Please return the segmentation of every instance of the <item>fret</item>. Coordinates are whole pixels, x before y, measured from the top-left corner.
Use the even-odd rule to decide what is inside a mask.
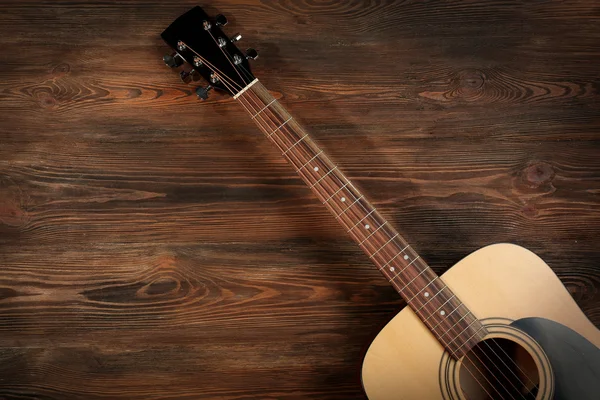
[[[295,171],[298,172],[308,165],[311,162],[316,158],[322,153],[323,153],[323,150],[320,151],[308,161],[298,169]]]
[[[465,306],[461,303],[459,303],[459,304],[451,313],[447,315],[447,319],[454,313],[462,306]],[[440,320],[440,322],[431,329],[436,329],[440,324],[444,322],[444,320]],[[457,322],[457,323],[461,321],[469,314],[467,313],[458,321]]]
[[[400,234],[396,233],[393,237],[380,248],[374,253],[369,257],[372,258],[377,254],[385,247],[395,238]]]
[[[348,186],[349,182],[345,184],[336,191],[324,201],[323,200],[323,204],[327,203],[328,202],[336,195],[342,190]]]
[[[457,321],[449,328],[440,335],[440,338],[444,336],[446,334],[456,326],[471,313],[469,312],[467,312],[462,318]],[[463,305],[462,302],[461,305]]]
[[[405,285],[404,286],[400,291],[401,292],[409,286],[420,276],[429,269],[425,268],[423,270],[410,281]],[[394,276],[394,278],[392,280],[396,278]],[[398,273],[396,276],[397,277]]]
[[[253,119],[255,118],[267,108],[273,103],[278,100],[274,98],[272,101],[271,101],[266,105],[259,111],[250,118]]]
[[[376,211],[373,209],[365,216],[360,220],[353,225],[347,232],[349,232],[357,226],[364,220],[368,217],[373,213]]]
[[[474,324],[474,323],[478,321],[476,318],[474,321],[473,321],[464,329],[449,342],[447,343],[448,345],[452,343],[457,339],[466,331],[470,328],[470,326]],[[456,324],[449,328],[452,329]]]
[[[357,192],[360,192],[351,181],[348,180],[349,185]]]
[[[275,132],[279,130],[291,120],[292,120],[292,117],[289,117],[289,118],[273,131],[266,137],[268,137],[270,138]]]
[[[416,261],[421,257],[419,256],[415,257],[410,263],[396,274],[392,279],[392,280],[394,279],[408,268]]]
[[[408,300],[407,299],[407,303],[411,302],[419,295],[428,287],[434,282],[440,278],[437,276],[426,285],[418,292],[412,297]],[[445,285],[438,293],[445,289],[446,287]],[[428,292],[424,292],[426,293],[426,297],[429,297],[429,293]]]
[[[362,241],[359,243],[359,247],[361,245],[367,240],[371,237],[384,226],[388,223],[387,222],[386,220],[383,224],[381,224],[379,228],[378,228],[374,231]]]
[[[357,198],[354,202],[345,209],[338,215],[335,217],[338,218],[342,215],[355,204],[364,197],[362,194],[361,196]]]
[[[455,322],[451,327],[444,331],[445,332],[440,335],[440,337],[442,337],[449,332],[464,319],[468,317],[470,313],[466,313],[466,314],[462,316],[462,318]],[[467,330],[471,325],[472,323],[467,326]]]
[[[306,134],[296,142],[284,152],[283,151],[283,155],[285,155],[292,149],[308,136],[308,134]]]
[[[478,330],[473,333],[470,337],[463,341],[463,343],[456,349],[454,353],[458,352],[462,347],[466,344],[477,334],[484,328],[483,324]],[[475,321],[477,321],[476,319]],[[461,333],[462,335],[462,332]],[[460,334],[459,335],[460,337]]]
[[[348,185],[349,186],[357,193],[359,194],[361,193],[359,189],[357,189],[355,185],[349,180],[347,179],[349,178],[344,177],[344,178]],[[362,194],[360,197],[363,198]],[[350,191],[349,191],[350,193],[352,192]],[[374,208],[373,206],[372,208]]]
[[[336,166],[328,172],[318,180],[311,186],[310,185],[311,190],[313,188],[320,182],[330,174],[337,169],[337,166]]]
[[[440,314],[443,317],[447,315],[443,309],[444,306],[456,296],[454,294],[447,300],[431,314],[430,315],[429,317],[424,320],[424,322],[425,322],[434,315],[436,315],[439,310],[442,309],[440,313]],[[441,313],[442,311],[443,313],[442,315]]]
[[[410,245],[408,245],[399,251],[396,255],[380,268],[378,269],[382,270],[388,265],[396,258],[404,252]]]
[[[425,303],[419,308],[419,310],[426,306],[428,304],[438,296],[441,292],[447,288],[447,286],[445,286],[441,289]]]

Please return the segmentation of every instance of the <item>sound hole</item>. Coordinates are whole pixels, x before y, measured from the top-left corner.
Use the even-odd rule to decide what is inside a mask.
[[[521,399],[534,400],[538,394],[539,376],[536,364],[529,352],[516,342],[502,338],[494,338],[482,341],[469,352],[462,360],[459,375],[460,385],[466,400],[495,399]]]

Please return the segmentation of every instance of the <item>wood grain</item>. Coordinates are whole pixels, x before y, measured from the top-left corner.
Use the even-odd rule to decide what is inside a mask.
[[[131,1],[127,2],[4,0],[0,22],[0,397],[8,399],[144,399],[363,398],[359,378],[362,351],[382,326],[403,306],[397,295],[346,236],[233,100],[218,94],[202,104],[160,61],[166,49],[158,35],[170,22],[197,2]],[[539,254],[554,270],[592,322],[600,326],[600,250],[600,191],[599,10],[594,1],[551,2],[477,1],[463,2],[377,1],[317,2],[302,0],[271,2],[222,0],[202,3],[211,12],[220,11],[231,17],[227,32],[242,31],[244,43],[261,51],[253,71],[309,130],[321,145],[439,274],[476,248],[495,242],[515,242]]]

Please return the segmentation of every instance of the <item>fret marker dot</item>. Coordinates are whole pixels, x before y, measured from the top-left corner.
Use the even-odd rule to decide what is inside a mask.
[[[345,196],[344,198],[343,196],[341,199],[342,202],[345,202],[346,200]]]
[[[442,310],[441,312],[440,310],[440,315],[444,316],[446,314],[444,310]]]
[[[390,267],[389,269],[392,273],[395,269],[394,267]]]
[[[404,255],[404,259],[407,260],[408,260],[409,256],[408,255]]]
[[[318,167],[317,167],[315,167],[313,168],[316,173],[319,169]]]
[[[370,225],[368,224],[366,224],[365,227],[365,229],[368,229],[366,230],[370,229]]]
[[[425,297],[429,297],[429,292],[425,292],[424,295]]]

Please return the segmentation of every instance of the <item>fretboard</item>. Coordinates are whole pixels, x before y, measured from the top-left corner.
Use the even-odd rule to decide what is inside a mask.
[[[452,356],[458,358],[462,356],[487,334],[486,329],[384,217],[375,208],[360,191],[328,157],[324,152],[261,83],[256,80],[234,96],[250,115],[250,117],[289,162],[297,173],[350,236],[368,256],[384,276]]]

